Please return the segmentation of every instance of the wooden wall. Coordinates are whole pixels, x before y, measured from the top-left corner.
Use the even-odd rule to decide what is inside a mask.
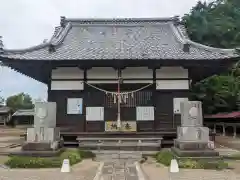
[[[86,132],[101,132],[105,131],[105,121],[117,121],[117,105],[113,103],[113,100],[110,95],[95,89],[83,83],[85,81],[103,89],[116,92],[117,88],[115,71],[111,69],[108,74],[108,70],[99,68],[93,72],[94,68],[87,73],[82,70],[76,68],[73,70],[70,68],[54,69],[52,73],[52,80],[51,84],[52,90],[49,91],[49,101],[53,101],[57,103],[57,125],[64,128],[69,131]],[[176,67],[177,68],[163,68],[155,70],[141,68],[133,69],[127,68],[124,75],[123,73],[124,80],[121,86],[121,91],[131,91],[142,87],[149,83],[153,82],[153,85],[135,94],[133,102],[128,102],[127,105],[121,105],[121,119],[125,121],[136,121],[136,106],[155,106],[154,121],[137,121],[137,131],[160,131],[164,129],[177,127],[180,123],[180,114],[174,113],[174,98],[179,97],[183,98],[188,97],[189,81],[188,74],[185,69]],[[67,98],[83,98],[83,114],[67,114]],[[104,106],[104,121],[86,121],[86,107],[101,107]],[[68,81],[68,83],[60,83],[64,82]]]

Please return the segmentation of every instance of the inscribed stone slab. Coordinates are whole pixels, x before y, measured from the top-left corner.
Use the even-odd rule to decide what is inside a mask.
[[[203,126],[202,108],[202,103],[199,101],[183,101],[185,102],[181,102],[180,106],[181,112],[181,126],[185,126],[198,127]]]
[[[187,141],[197,141],[208,142],[209,140],[209,128],[207,127],[178,127],[177,130],[177,134],[178,140]]]
[[[35,105],[34,125],[35,128],[40,127],[52,128],[56,127],[56,103],[54,102],[36,102]]]

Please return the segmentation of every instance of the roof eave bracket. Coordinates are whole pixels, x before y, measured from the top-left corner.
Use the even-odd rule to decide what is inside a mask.
[[[49,53],[51,53],[56,52],[56,49],[54,45],[52,44],[50,44],[48,49]]]
[[[4,46],[3,43],[2,36],[0,36],[0,54],[3,54],[4,50],[3,51]]]
[[[60,24],[62,28],[63,27],[64,28],[65,27],[65,23],[66,17],[65,16],[61,16]]]
[[[183,51],[189,53],[190,51],[190,44],[188,43],[184,43],[183,46]]]

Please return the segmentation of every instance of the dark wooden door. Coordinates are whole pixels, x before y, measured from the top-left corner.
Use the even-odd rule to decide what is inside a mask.
[[[171,92],[156,92],[156,100],[155,117],[155,130],[158,131],[162,130],[161,131],[166,129],[173,128],[173,93]]]

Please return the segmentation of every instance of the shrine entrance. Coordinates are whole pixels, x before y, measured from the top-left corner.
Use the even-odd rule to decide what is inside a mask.
[[[117,84],[90,85],[92,88],[97,89],[99,93],[100,91],[105,92],[99,94],[103,95],[104,117],[104,132],[137,132],[138,130],[137,111],[137,107],[152,106],[153,99],[152,94],[153,96],[151,85],[153,84],[148,84],[121,84],[121,92],[116,91]],[[98,99],[102,99],[99,96]],[[141,125],[142,122],[139,121]]]

